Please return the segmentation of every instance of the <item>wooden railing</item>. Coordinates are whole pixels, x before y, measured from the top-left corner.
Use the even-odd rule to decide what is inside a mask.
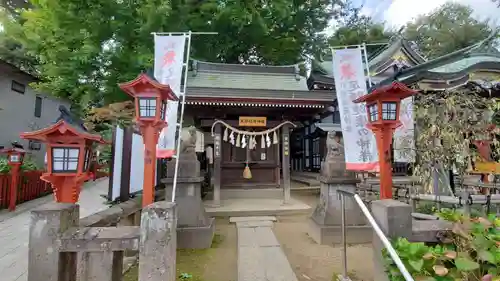
[[[21,173],[19,181],[16,204],[18,204],[38,198],[48,194],[52,192],[51,185],[41,180],[40,177],[44,171],[26,171]],[[0,174],[0,210],[8,207],[10,198],[10,194],[11,174]]]

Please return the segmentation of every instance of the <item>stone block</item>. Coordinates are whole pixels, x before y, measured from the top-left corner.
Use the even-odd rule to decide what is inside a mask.
[[[308,220],[309,227],[308,230],[308,235],[317,243],[323,245],[342,244],[342,230],[341,225],[331,225],[319,224],[312,218]],[[373,233],[373,229],[368,225],[347,225],[346,228],[346,243],[351,244],[364,244],[372,242]]]
[[[405,203],[391,199],[381,200],[373,201],[371,205],[371,211],[376,222],[387,237],[412,237],[412,219],[411,212],[412,214],[411,206]]]
[[[410,238],[412,235],[412,223],[413,219],[411,214],[412,210],[411,206],[402,202],[390,199],[383,200],[372,201],[371,208],[372,214],[375,220],[382,231],[389,240],[398,237],[403,237]],[[374,281],[388,281],[387,273],[385,271],[385,266],[382,254],[382,250],[384,247],[382,242],[378,237],[374,231],[372,244],[374,268]]]
[[[208,218],[208,221],[206,225],[201,225],[192,227],[186,226],[178,226],[177,231],[177,248],[182,249],[203,249],[210,248],[212,244],[213,238],[215,234],[215,218]]]
[[[60,254],[57,246],[60,234],[70,228],[78,225],[79,215],[79,206],[75,204],[61,203],[54,202],[42,206],[31,212],[29,239],[28,266],[28,281],[51,281],[70,280],[76,276],[76,255],[73,253]],[[61,271],[61,276],[58,275]]]
[[[340,198],[341,191],[352,193],[356,193],[356,184],[360,181],[355,178],[321,178],[321,192],[319,201],[313,213],[309,222],[309,228],[308,235],[319,244],[334,244],[341,243],[342,208]],[[344,195],[344,202],[346,219],[347,243],[370,243],[372,232],[371,228],[368,224],[364,215],[352,196]]]
[[[176,260],[177,238],[177,208],[176,203],[160,201],[145,207],[142,212],[141,217],[141,226],[139,248],[139,276],[138,281],[176,281]]]

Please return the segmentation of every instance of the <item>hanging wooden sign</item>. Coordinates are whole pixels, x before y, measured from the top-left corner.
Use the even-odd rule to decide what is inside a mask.
[[[239,126],[242,127],[266,127],[267,125],[267,118],[265,117],[260,117],[244,116],[240,116],[239,119]]]

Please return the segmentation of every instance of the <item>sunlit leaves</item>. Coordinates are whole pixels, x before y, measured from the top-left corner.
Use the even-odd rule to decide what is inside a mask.
[[[132,1],[118,0],[32,0],[33,9],[22,12],[19,20],[5,19],[2,23],[6,30],[1,35],[11,41],[0,46],[0,56],[7,54],[17,61],[33,57],[34,73],[40,74],[41,82],[33,86],[42,91],[71,100],[74,106],[84,111],[90,106],[122,101],[129,98],[117,87],[117,83],[133,79],[140,72],[153,67],[153,38],[150,32],[186,32],[190,30],[196,32],[218,32],[218,35],[194,35],[192,41],[191,56],[198,59],[216,62],[267,64],[281,65],[301,62],[307,54],[312,54],[322,48],[325,38],[318,32],[323,31],[332,16],[339,11],[334,11],[335,4],[341,0],[290,1],[286,0],[219,1],[143,0]],[[0,44],[5,40],[0,36]]]
[[[484,21],[478,20],[473,17],[473,8],[457,3],[449,2],[428,14],[419,17],[413,22],[407,25],[405,32],[405,37],[411,41],[415,41],[424,55],[430,59],[435,58],[472,45],[488,37],[491,32],[488,21]]]

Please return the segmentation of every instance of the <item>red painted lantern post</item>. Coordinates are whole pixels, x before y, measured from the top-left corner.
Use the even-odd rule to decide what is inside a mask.
[[[417,91],[411,89],[399,82],[394,82],[390,85],[381,87],[366,95],[353,101],[356,103],[366,102],[367,113],[369,121],[367,127],[373,131],[376,137],[380,169],[380,199],[392,199],[392,177],[391,148],[392,140],[395,129],[402,125],[399,120],[400,104],[402,100],[417,93]]]
[[[143,72],[135,79],[129,82],[119,84],[119,87],[125,92],[134,98],[136,111],[135,119],[140,129],[145,147],[144,162],[143,202],[143,206],[151,205],[154,201],[154,191],[156,171],[156,148],[161,130],[167,126],[165,119],[167,104],[168,99],[175,101],[179,99],[172,91],[168,85],[161,84]]]
[[[7,154],[8,158],[8,163],[10,167],[11,181],[10,187],[9,210],[14,211],[16,207],[17,197],[18,181],[20,174],[20,169],[23,163],[24,157],[26,151],[22,149],[16,148],[11,148],[9,149],[4,149],[0,150],[0,154],[1,153]]]
[[[79,128],[75,128],[63,120],[49,127],[37,131],[22,133],[21,138],[30,140],[34,140],[42,142],[46,144],[47,154],[47,171],[40,177],[43,181],[51,183],[56,202],[65,203],[75,203],[78,201],[81,187],[91,176],[89,172],[92,152],[92,144],[97,143],[106,144],[101,136],[88,133]]]

